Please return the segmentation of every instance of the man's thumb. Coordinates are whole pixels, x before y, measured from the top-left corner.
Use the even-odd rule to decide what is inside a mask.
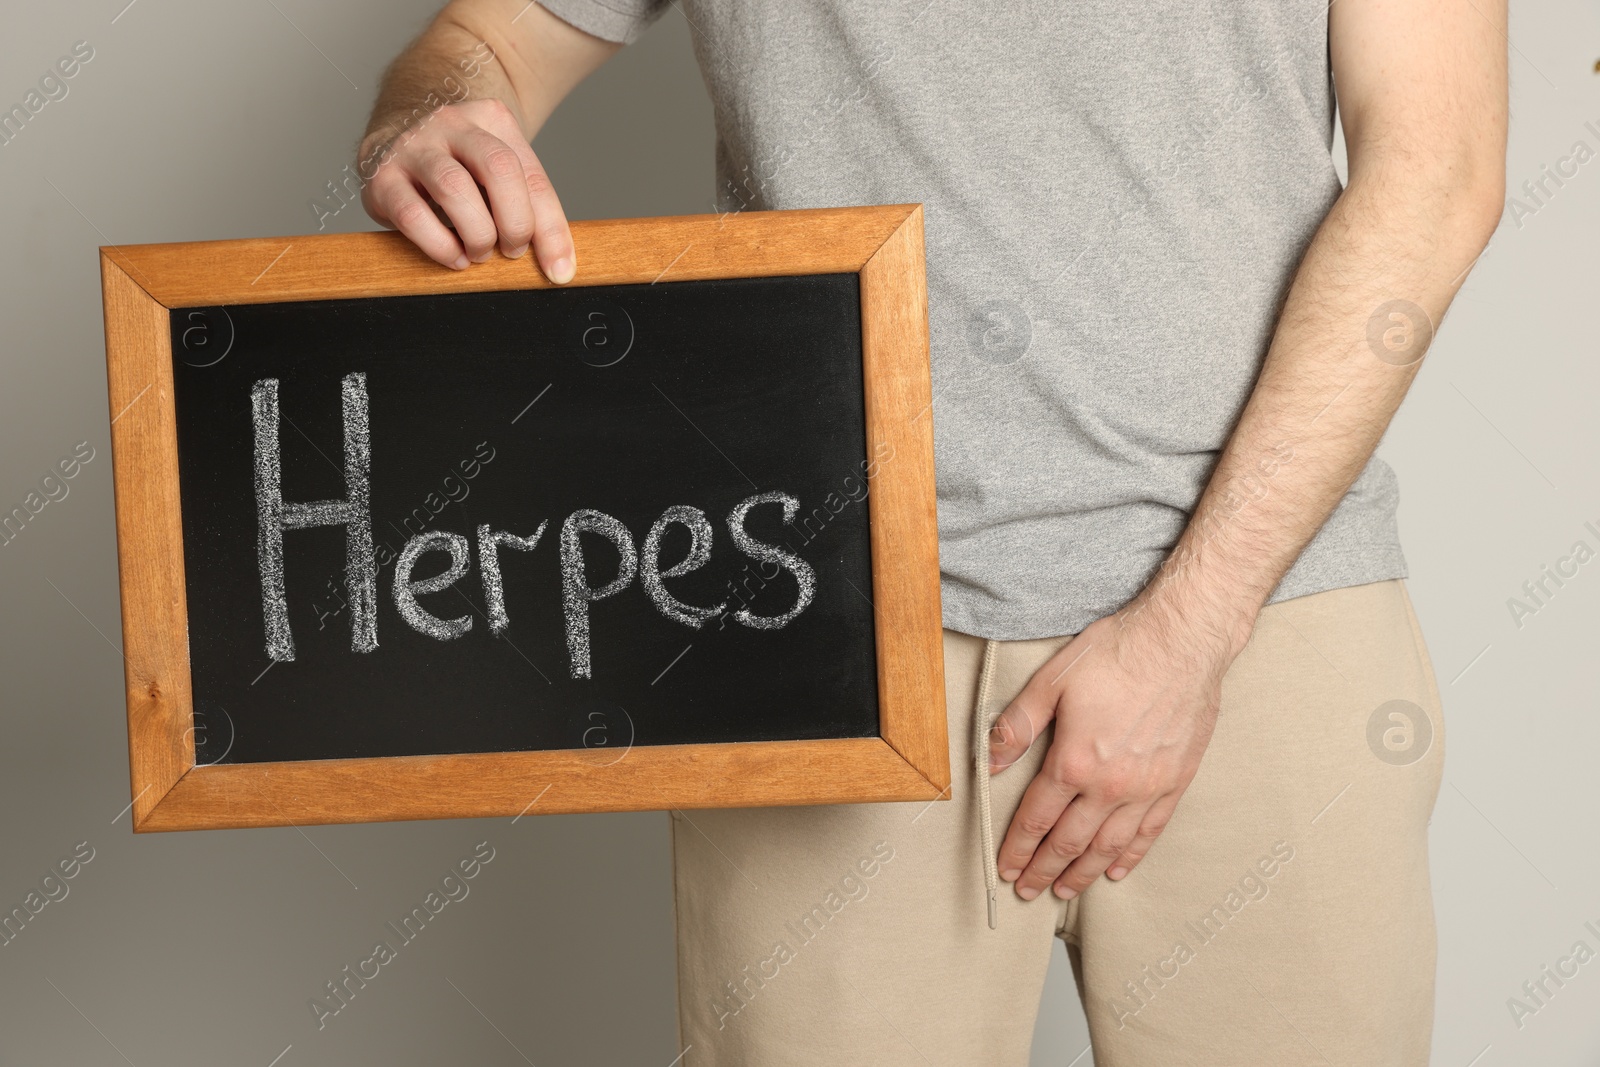
[[[989,733],[989,769],[991,773],[998,773],[1016,762],[1042,734],[1054,715],[1055,710],[1054,701],[1048,696],[1042,699],[1026,691],[1010,703],[996,720]]]

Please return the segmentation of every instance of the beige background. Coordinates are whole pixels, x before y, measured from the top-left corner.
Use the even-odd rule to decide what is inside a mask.
[[[669,864],[665,815],[588,816],[132,836],[123,809],[129,800],[96,245],[305,233],[316,229],[307,202],[348,162],[384,63],[423,25],[431,4],[330,5],[284,0],[254,6],[116,0],[76,5],[9,5],[0,27],[0,102],[16,101],[73,42],[87,39],[97,54],[12,144],[0,147],[0,339],[0,503],[9,510],[80,440],[97,454],[0,558],[0,910],[10,910],[80,840],[95,856],[0,956],[0,1063],[150,1064],[557,1063],[668,1065],[675,1057]],[[1589,162],[1533,214],[1506,220],[1461,295],[1384,449],[1400,475],[1412,591],[1445,690],[1450,754],[1432,831],[1441,946],[1435,1063],[1589,1065],[1600,1059],[1600,958],[1589,963],[1518,1029],[1506,1002],[1582,938],[1599,951],[1600,840],[1600,560],[1588,564],[1518,629],[1506,601],[1581,538],[1600,550],[1600,450],[1595,288],[1600,241],[1600,161]],[[574,218],[709,211],[712,197],[710,112],[677,10],[576,93],[536,144]],[[1600,151],[1600,7],[1554,0],[1513,11],[1511,191],[1584,141]],[[355,964],[447,867],[487,839],[497,852],[470,890],[319,1033],[305,1002],[346,964]],[[1085,1030],[1059,949],[1038,1027],[1035,1063],[1087,1065]],[[333,226],[370,228],[353,206]]]

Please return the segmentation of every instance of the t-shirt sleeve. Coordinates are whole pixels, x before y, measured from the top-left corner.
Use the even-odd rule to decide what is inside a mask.
[[[634,41],[665,11],[669,0],[538,0],[541,6],[571,25],[585,32],[609,41],[626,44]]]

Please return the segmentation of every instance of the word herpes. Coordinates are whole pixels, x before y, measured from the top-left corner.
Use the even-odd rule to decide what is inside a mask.
[[[590,603],[618,594],[637,578],[654,607],[667,618],[696,629],[712,618],[727,617],[754,629],[781,629],[799,616],[814,599],[817,577],[809,564],[794,553],[754,538],[744,529],[748,512],[762,504],[781,504],[785,523],[793,520],[799,501],[780,490],[749,495],[729,512],[726,522],[730,538],[742,554],[764,565],[791,571],[799,592],[793,605],[781,615],[756,615],[746,606],[730,613],[726,602],[703,607],[682,602],[668,591],[664,581],[696,570],[709,560],[714,529],[703,511],[683,504],[669,507],[653,522],[640,552],[626,526],[608,513],[587,509],[575,511],[560,524],[559,541],[563,607],[571,677],[591,677]],[[282,499],[278,378],[259,379],[252,388],[257,545],[267,656],[274,661],[294,661],[295,653],[285,590],[283,544],[284,531],[332,526],[345,527],[346,569],[353,652],[369,652],[377,647],[377,573],[370,514],[370,437],[365,373],[356,372],[341,379],[346,497],[300,504]],[[426,531],[409,538],[396,559],[390,592],[397,611],[413,630],[442,641],[454,640],[473,630],[472,614],[442,619],[421,606],[416,597],[445,590],[467,575],[473,547],[465,535],[447,531]],[[526,536],[480,524],[476,531],[477,554],[490,632],[498,637],[509,625],[499,559],[500,550],[531,551],[540,541],[548,526],[547,520]],[[606,538],[620,555],[617,575],[599,587],[588,584],[581,539],[584,532]],[[682,526],[690,536],[690,548],[683,559],[662,570],[660,543],[672,525]],[[451,565],[438,575],[413,580],[412,572],[423,554],[436,551],[448,553]]]

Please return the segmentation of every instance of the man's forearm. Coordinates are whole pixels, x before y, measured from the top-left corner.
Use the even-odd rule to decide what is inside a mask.
[[[1467,173],[1405,173],[1398,166],[1355,176],[1314,236],[1290,289],[1259,380],[1182,537],[1156,577],[1124,613],[1124,619],[1138,618],[1186,645],[1202,642],[1230,657],[1243,648],[1260,608],[1364,467],[1416,374],[1422,354],[1467,270],[1484,247],[1500,215],[1499,191],[1493,177]]]
[[[361,148],[363,156],[412,128],[443,104],[486,99],[498,100],[508,107],[527,141],[532,139],[564,96],[615,51],[618,45],[585,35],[528,0],[454,0],[386,69]]]
[[[501,64],[495,46],[455,20],[452,8],[447,8],[385,71],[369,123],[360,145],[363,159],[380,146],[419,128],[439,107],[472,99],[495,98],[507,104],[523,125],[521,107],[511,81]]]

